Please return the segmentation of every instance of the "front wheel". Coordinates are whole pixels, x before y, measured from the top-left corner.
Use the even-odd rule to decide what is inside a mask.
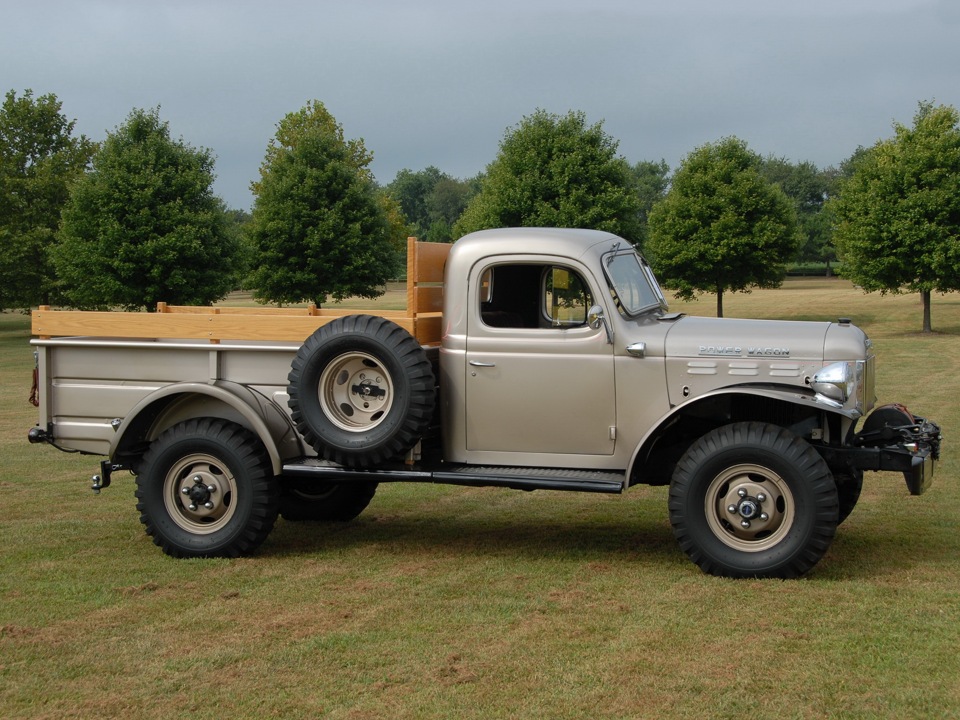
[[[273,527],[278,513],[279,493],[266,450],[257,437],[240,425],[219,419],[204,418],[186,421],[168,429],[155,440],[145,454],[136,479],[137,508],[147,533],[166,554],[176,557],[235,557],[252,553],[265,539]]]
[[[836,484],[825,462],[812,446],[786,429],[762,423],[738,423],[717,428],[695,442],[682,457],[674,473],[669,494],[670,520],[681,548],[706,573],[730,577],[796,577],[810,570],[828,550],[838,523],[838,498]]]

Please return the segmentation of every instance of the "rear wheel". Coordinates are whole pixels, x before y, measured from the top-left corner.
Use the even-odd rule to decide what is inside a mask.
[[[823,459],[807,442],[782,428],[760,423],[738,423],[717,428],[695,442],[682,457],[675,470],[669,493],[670,519],[680,546],[704,572],[729,577],[796,577],[810,570],[828,550],[838,522],[838,502],[836,485]]]
[[[265,539],[273,527],[278,512],[279,494],[266,451],[257,437],[241,426],[224,420],[206,418],[186,421],[172,427],[159,436],[144,455],[136,481],[137,508],[147,533],[166,554],[176,557],[235,557],[252,553]]]
[[[282,484],[280,507],[280,514],[285,520],[295,521],[345,522],[356,518],[368,506],[376,492],[378,484],[373,482],[321,483],[314,481],[285,478]]]

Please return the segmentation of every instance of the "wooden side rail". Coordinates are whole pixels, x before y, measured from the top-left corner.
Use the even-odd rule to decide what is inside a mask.
[[[408,239],[407,266],[407,309],[414,321],[413,334],[421,345],[439,345],[442,337],[442,314],[444,267],[452,245],[445,243],[434,243],[420,242],[412,237]]]
[[[216,344],[223,340],[303,341],[319,327],[337,318],[368,311],[339,308],[317,308],[315,304],[297,308],[178,306],[158,302],[157,313],[130,312],[54,311],[48,306],[42,306],[32,314],[32,333],[39,337],[76,336],[118,338],[206,340]],[[388,318],[410,332],[423,345],[439,344],[441,336],[443,267],[451,245],[419,242],[412,237],[408,241],[407,311],[376,311],[375,314]]]

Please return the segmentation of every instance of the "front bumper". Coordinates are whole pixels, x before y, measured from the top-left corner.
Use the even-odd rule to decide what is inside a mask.
[[[939,425],[922,417],[913,415],[900,406],[885,406],[877,409],[865,423],[862,431],[853,437],[853,447],[837,448],[822,447],[818,448],[830,467],[851,470],[891,471],[902,472],[910,494],[919,495],[926,491],[932,482],[936,463],[939,459],[942,437]]]

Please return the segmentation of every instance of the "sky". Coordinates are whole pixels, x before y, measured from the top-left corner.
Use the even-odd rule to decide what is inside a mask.
[[[356,0],[297,2],[290,0],[0,0],[0,90],[56,95],[77,133],[99,141],[123,123],[134,108],[158,109],[173,136],[216,157],[215,191],[233,209],[249,209],[254,201],[250,189],[279,120],[315,99],[325,104],[349,138],[361,138],[374,157],[371,167],[379,183],[387,184],[404,168],[416,171],[432,165],[459,179],[473,177],[494,160],[505,133],[538,109],[559,115],[579,110],[619,143],[618,152],[630,162],[665,160],[673,170],[696,148],[735,135],[755,152],[826,167],[839,164],[859,147],[893,136],[894,122],[910,126],[921,100],[960,108],[960,8],[958,0],[719,0],[519,0]]]

